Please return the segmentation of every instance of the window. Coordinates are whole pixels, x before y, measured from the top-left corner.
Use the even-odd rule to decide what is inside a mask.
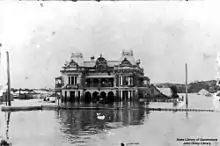
[[[151,89],[151,94],[154,94],[154,88]]]
[[[74,85],[74,81],[75,77],[73,77],[75,76],[71,77],[71,85]]]
[[[72,77],[68,76],[68,84],[71,84],[71,78]]]

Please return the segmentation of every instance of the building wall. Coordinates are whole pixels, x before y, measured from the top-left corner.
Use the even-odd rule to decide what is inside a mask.
[[[0,101],[3,102],[7,101],[7,93],[4,92],[2,96],[0,96]],[[14,99],[13,95],[11,93],[10,98],[10,100],[13,101]]]
[[[63,74],[62,77],[64,85],[67,85],[68,83],[68,78],[67,74]]]
[[[77,77],[77,84],[81,85],[81,80],[82,74],[79,74]]]
[[[114,82],[113,87],[100,87],[86,88],[87,89],[85,92],[89,91],[92,96],[93,92],[97,92],[99,93],[103,91],[108,95],[108,94],[111,90],[114,94],[114,96],[120,96],[117,98],[121,99],[122,98],[125,91],[128,91],[129,93],[127,96],[127,98],[136,99],[138,95],[138,91],[135,91],[137,90],[132,88],[134,87],[138,87],[136,86],[140,83],[136,80],[139,78],[135,77],[128,77],[130,78],[126,80],[129,82],[128,85],[124,85],[123,82],[126,79],[122,77],[124,76],[128,76],[128,74],[114,74]],[[82,76],[82,74],[79,74],[77,77],[77,84],[79,84],[79,89],[64,89],[63,88],[62,93],[63,98],[65,95],[65,91],[67,92],[66,95],[68,100],[70,97],[70,93],[71,91],[75,91],[82,90],[80,93],[80,99],[84,94],[83,90],[85,87],[84,88],[83,82],[85,81],[85,77]],[[68,80],[69,75],[65,74],[62,75],[64,76],[62,76],[64,80],[64,86],[68,84],[69,82],[69,78]],[[149,89],[145,87],[147,93],[148,91],[149,93]],[[118,94],[116,94],[116,91],[118,91]],[[127,94],[126,92],[125,94]]]
[[[129,52],[124,52],[122,53],[122,57],[120,61],[123,61],[123,57],[128,57],[131,63],[131,66],[119,67],[121,66],[114,67],[113,71],[113,67],[109,70],[105,72],[99,72],[93,73],[88,71],[86,74],[82,74],[84,73],[76,70],[78,69],[73,67],[78,65],[73,61],[72,60],[72,65],[73,66],[69,65],[70,67],[66,70],[70,70],[68,71],[61,71],[62,75],[63,83],[62,89],[61,90],[63,98],[67,98],[68,99],[72,98],[71,95],[72,93],[73,95],[73,91],[76,92],[80,91],[80,95],[79,99],[84,97],[86,92],[88,92],[92,95],[95,91],[99,93],[104,92],[108,95],[108,93],[112,91],[114,93],[114,97],[116,98],[123,99],[121,98],[137,99],[138,97],[138,90],[139,86],[143,86],[139,79],[143,75],[143,71],[140,67],[139,73],[137,70],[139,69],[138,67],[134,67],[135,63],[132,50]],[[85,87],[85,82],[86,76],[100,76],[100,78],[106,76],[113,76],[114,81],[113,82],[113,87]],[[69,76],[73,76],[77,75],[77,80],[76,84],[80,85],[78,87],[74,86],[67,86],[65,85],[69,85]],[[83,59],[81,54],[72,54],[72,58],[71,59],[75,58],[78,63],[82,66],[83,64],[82,59]],[[145,92],[150,92],[149,88],[145,85]],[[146,83],[146,84],[150,85],[150,81],[149,79]],[[123,72],[123,70],[127,70],[127,72]],[[127,82],[129,84],[123,84]],[[94,70],[95,68],[94,69],[90,68],[90,69]],[[89,69],[88,66],[87,69]],[[88,60],[87,63],[88,65]]]

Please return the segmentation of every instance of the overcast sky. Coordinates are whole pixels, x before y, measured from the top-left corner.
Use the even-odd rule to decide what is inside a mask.
[[[82,52],[85,60],[89,60],[93,54],[96,58],[102,53],[106,59],[113,60],[119,59],[123,49],[131,49],[134,51],[135,59],[141,59],[141,64],[145,71],[146,75],[150,77],[152,83],[167,82],[184,83],[184,65],[187,61],[188,65],[189,81],[198,80],[207,80],[212,79],[216,76],[215,65],[215,58],[220,47],[220,20],[219,16],[220,12],[218,4],[205,3],[163,2],[158,3],[148,2],[123,2],[90,2],[44,2],[42,7],[39,2],[27,3],[0,3],[0,41],[2,44],[2,49],[6,49],[10,52],[12,87],[17,88],[31,88],[54,87],[54,78],[60,75],[60,70],[65,61],[69,59],[72,52]]]

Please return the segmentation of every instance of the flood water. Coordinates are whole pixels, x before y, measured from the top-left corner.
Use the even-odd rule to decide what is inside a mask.
[[[0,126],[0,137],[8,139],[12,142],[13,146],[92,146],[120,146],[121,142],[126,143],[131,146],[133,145],[142,146],[183,146],[187,139],[192,138],[188,142],[198,138],[208,139],[218,139],[218,142],[209,141],[199,145],[210,144],[214,146],[217,146],[220,138],[220,112],[183,112],[161,111],[148,111],[144,108],[145,106],[154,107],[173,107],[174,105],[170,103],[151,103],[147,105],[143,103],[118,103],[114,105],[99,105],[102,106],[111,107],[113,106],[136,107],[132,110],[109,110],[104,111],[86,110],[60,110],[36,111],[12,112],[10,113],[0,112],[1,121]],[[213,104],[212,97],[199,96],[192,93],[189,97],[189,107],[200,108],[213,109]],[[104,114],[106,119],[102,120],[97,119],[97,112]],[[65,106],[83,106],[76,104],[68,104]],[[98,106],[93,104],[88,105],[82,105],[85,106]],[[185,141],[179,141],[176,139],[185,139]]]

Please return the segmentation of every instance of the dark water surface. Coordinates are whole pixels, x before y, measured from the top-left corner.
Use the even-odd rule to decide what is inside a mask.
[[[152,103],[148,105],[141,103],[120,103],[112,105],[96,105],[92,104],[83,106],[101,106],[112,107],[116,106],[131,107],[135,107],[135,110],[111,110],[107,111],[81,110],[40,111],[18,112],[8,113],[0,112],[1,121],[0,126],[0,137],[7,138],[13,143],[13,146],[79,146],[83,145],[92,146],[119,146],[121,142],[128,143],[128,145],[155,146],[174,146],[183,145],[184,141],[177,141],[177,138],[185,139],[189,138],[193,139],[204,138],[220,139],[220,113],[216,112],[212,113],[208,112],[174,112],[168,111],[164,112],[152,111],[148,111],[144,108],[145,106],[154,107],[173,107],[173,104],[167,103]],[[189,107],[204,108],[212,108],[212,97],[207,97],[195,95],[190,95]],[[105,120],[99,120],[96,115],[97,111],[105,115]],[[211,142],[212,145],[219,145],[215,142]],[[75,104],[74,106],[82,106],[82,105]],[[66,106],[73,106],[73,104],[69,104]]]

